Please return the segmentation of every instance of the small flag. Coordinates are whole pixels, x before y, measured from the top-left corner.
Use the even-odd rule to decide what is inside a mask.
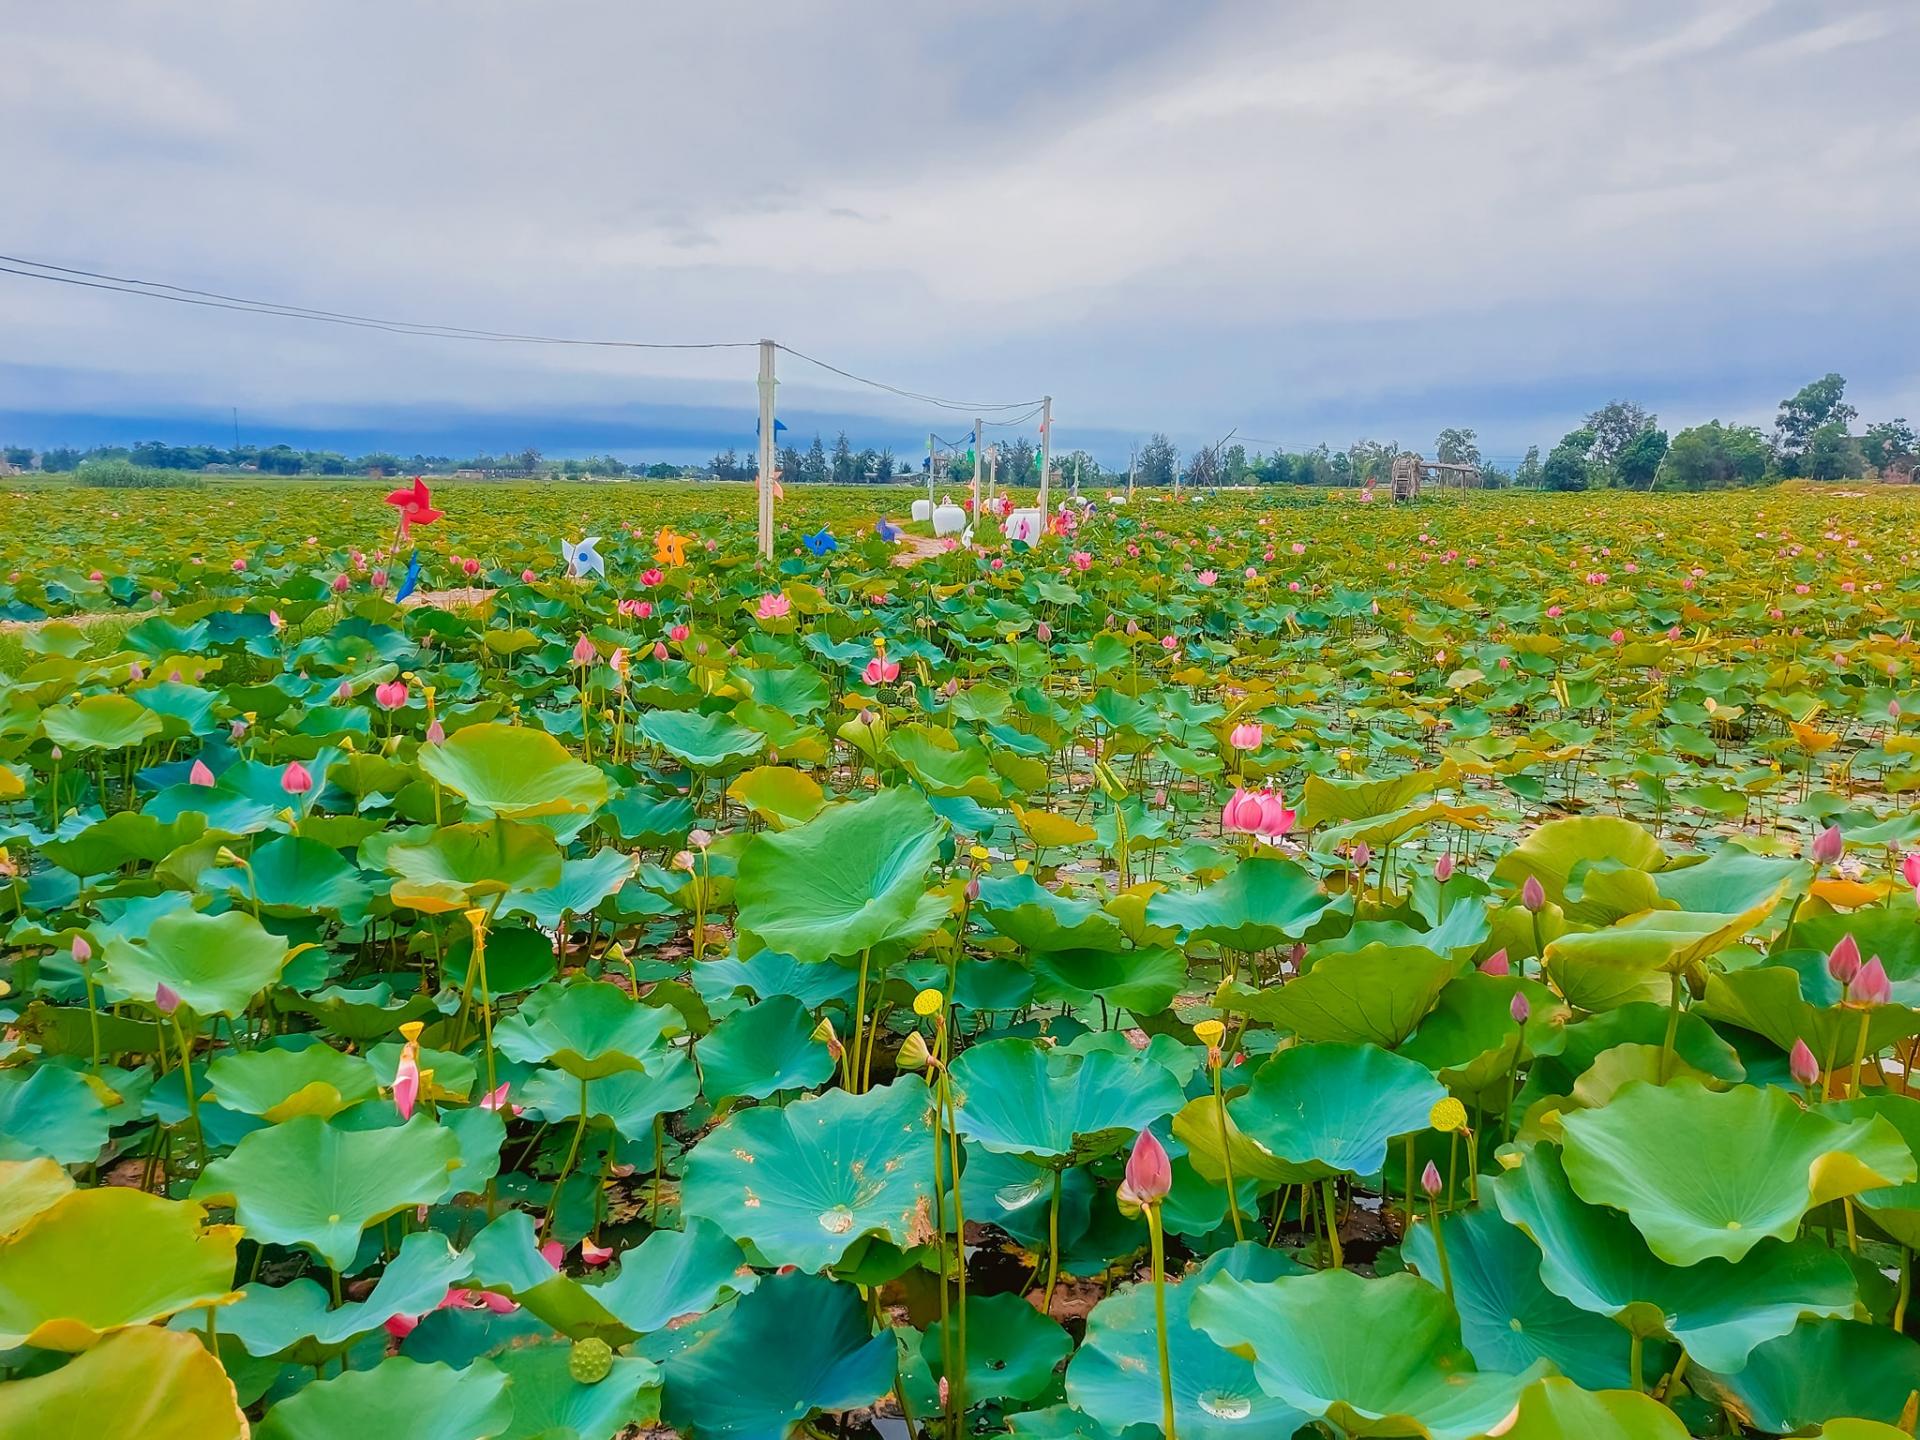
[[[776,417],[774,429],[776,437],[782,432],[786,431],[788,428],[785,423]],[[756,418],[756,435],[760,430],[760,424],[758,418]]]
[[[395,596],[396,603],[403,601],[413,593],[417,585],[421,567],[420,558],[416,547],[412,552],[404,579]]]

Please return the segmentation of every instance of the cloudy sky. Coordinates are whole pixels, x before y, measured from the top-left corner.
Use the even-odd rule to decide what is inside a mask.
[[[1055,396],[1057,443],[1112,458],[1156,428],[1191,447],[1227,431],[1293,448],[1370,436],[1428,449],[1441,425],[1474,426],[1489,457],[1515,457],[1617,395],[1642,400],[1672,429],[1713,417],[1769,422],[1779,398],[1836,369],[1867,418],[1920,414],[1919,7],[1906,0],[1584,0],[1580,3],[1060,0],[915,6],[884,0],[658,5],[395,0],[95,0],[82,6],[0,0],[8,63],[0,92],[0,253],[298,305],[501,331],[677,342],[772,338],[867,377],[971,403]],[[0,275],[0,441],[41,444],[139,437],[220,441],[237,407],[245,438],[404,450],[507,446],[676,458],[753,442],[752,350],[652,351],[459,343],[192,308]],[[781,413],[792,428],[902,445],[966,429],[962,414],[862,388],[783,355]]]

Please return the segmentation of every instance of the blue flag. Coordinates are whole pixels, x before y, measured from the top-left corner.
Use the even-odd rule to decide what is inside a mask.
[[[406,573],[402,583],[395,596],[395,603],[403,601],[413,593],[417,585],[421,567],[417,548],[412,551]]]

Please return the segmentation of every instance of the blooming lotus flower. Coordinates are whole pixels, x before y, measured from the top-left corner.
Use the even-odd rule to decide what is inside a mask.
[[[1814,1055],[1803,1039],[1796,1038],[1790,1054],[1789,1069],[1792,1076],[1803,1087],[1812,1088],[1820,1083],[1820,1070]]]
[[[1091,568],[1093,557],[1090,552],[1082,551],[1073,551],[1070,557],[1071,562],[1077,570],[1084,573]]]
[[[1264,737],[1263,726],[1256,722],[1244,722],[1233,727],[1229,736],[1229,742],[1233,748],[1243,751],[1255,751],[1261,747]]]
[[[208,766],[201,760],[196,759],[190,768],[189,775],[189,784],[196,786],[209,787],[215,784],[215,776]]]
[[[1230,832],[1257,834],[1260,826],[1264,821],[1264,810],[1256,793],[1242,788],[1237,788],[1222,809],[1222,827]]]
[[[1196,582],[1203,587],[1212,587],[1218,580],[1217,572],[1211,569],[1206,569],[1198,572],[1195,577]]]
[[[1537,876],[1529,875],[1522,888],[1521,901],[1524,908],[1530,913],[1536,914],[1545,907],[1546,899],[1544,889]]]
[[[1170,1159],[1165,1149],[1148,1129],[1139,1132],[1126,1164],[1122,1190],[1123,1197],[1140,1206],[1156,1205],[1169,1194],[1172,1182]]]
[[[409,698],[409,688],[405,680],[396,680],[376,686],[375,691],[376,702],[380,707],[389,711],[396,710],[406,705]]]
[[[756,613],[758,619],[765,621],[785,618],[790,613],[791,605],[789,597],[781,592],[769,592],[762,595],[759,600]]]
[[[1818,865],[1832,865],[1842,857],[1845,847],[1844,837],[1838,824],[1828,826],[1814,839],[1809,848],[1809,857]]]
[[[894,682],[898,677],[901,668],[898,662],[876,655],[867,664],[863,672],[864,681],[870,686]]]
[[[297,760],[289,763],[282,772],[281,785],[284,792],[292,796],[300,796],[309,793],[313,788],[313,778],[310,771]]]

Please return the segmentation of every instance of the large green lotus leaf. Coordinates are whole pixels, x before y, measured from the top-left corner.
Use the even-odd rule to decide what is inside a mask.
[[[1112,1052],[1098,1051],[1082,1056],[1053,1050],[1034,1041],[1012,1038],[979,1044],[962,1052],[951,1071],[957,1130],[985,1149],[1049,1163],[1084,1160],[1117,1149],[1153,1121],[1171,1114],[1182,1106],[1181,1087],[1173,1075],[1155,1064],[1136,1067]]]
[[[589,1115],[608,1118],[621,1135],[631,1140],[651,1140],[656,1117],[689,1108],[699,1096],[700,1082],[690,1058],[681,1048],[667,1048],[646,1056],[647,1069],[621,1071],[588,1082],[586,1104]],[[559,1070],[543,1069],[534,1074],[519,1093],[518,1100],[548,1122],[578,1118],[582,1106],[579,1082]]]
[[[685,1028],[678,1012],[668,1007],[641,1004],[620,987],[604,981],[567,983],[555,981],[532,993],[515,1014],[495,1025],[494,1040],[501,1052],[524,1063],[553,1063],[577,1079],[600,1079],[622,1071],[645,1069],[650,1061],[662,1059],[665,1039]]]
[[[1539,1145],[1526,1152],[1524,1162],[1488,1181],[1500,1213],[1539,1246],[1539,1278],[1549,1289],[1582,1310],[1611,1318],[1629,1333],[1678,1341],[1700,1363],[1728,1372],[1740,1370],[1756,1346],[1788,1331],[1804,1316],[1850,1316],[1857,1302],[1857,1283],[1842,1257],[1813,1240],[1765,1241],[1736,1263],[1712,1257],[1688,1266],[1671,1265],[1656,1257],[1626,1217],[1611,1209],[1585,1204],[1575,1195],[1554,1148]]]
[[[1034,999],[1042,1004],[1059,1003],[1085,1006],[1103,998],[1109,1006],[1130,1010],[1139,1016],[1152,1016],[1164,1011],[1187,982],[1187,963],[1180,951],[1163,948],[1042,951],[1032,956],[1032,969],[1036,981]]]
[[[1022,1294],[1005,1293],[969,1299],[966,1366],[968,1400],[1034,1400],[1048,1385],[1056,1368],[1072,1351],[1072,1340],[1056,1321],[1040,1313]],[[921,1338],[920,1356],[935,1380],[946,1376],[942,1358],[945,1323],[936,1319]]]
[[[1521,1392],[1516,1416],[1498,1431],[1502,1440],[1687,1440],[1690,1431],[1674,1412],[1650,1396],[1630,1389],[1584,1390],[1572,1379],[1555,1376],[1538,1380]]]
[[[962,1195],[968,1220],[994,1225],[1022,1244],[1038,1249],[1046,1248],[1050,1229],[1054,1170],[1019,1156],[990,1151],[968,1142],[962,1176]],[[1087,1232],[1095,1189],[1089,1170],[1076,1166],[1061,1173],[1061,1196],[1058,1229],[1062,1250],[1070,1249]]]
[[[861,953],[885,942],[915,940],[931,932],[947,915],[947,902],[926,892],[927,871],[937,857],[942,826],[924,797],[912,789],[888,789],[863,802],[832,806],[812,821],[788,831],[755,834],[740,856],[735,892],[741,930],[758,937],[762,944],[808,962]]]
[[[565,917],[585,915],[621,889],[638,866],[638,858],[607,847],[584,859],[563,861],[561,880],[549,888],[512,892],[500,907],[500,914],[525,913],[541,926],[557,928]]]
[[[1480,1369],[1519,1372],[1543,1358],[1585,1387],[1596,1389],[1630,1385],[1630,1336],[1610,1319],[1575,1306],[1542,1284],[1540,1251],[1525,1232],[1506,1222],[1496,1210],[1480,1208],[1457,1212],[1442,1219],[1455,1304],[1459,1314],[1463,1340]],[[1402,1254],[1409,1265],[1430,1281],[1443,1278],[1432,1225],[1417,1224],[1402,1242]]]
[[[57,1370],[0,1384],[0,1434],[25,1440],[100,1440],[105,1437],[145,1440],[246,1440],[250,1431],[231,1382],[218,1359],[195,1336],[154,1328],[136,1328],[119,1331]]]
[[[520,925],[494,925],[486,931],[485,986],[476,975],[470,991],[476,1002],[490,994],[495,997],[524,993],[554,978],[558,963],[553,940],[537,929]],[[463,993],[468,991],[467,973],[474,949],[470,932],[453,941],[446,949],[442,969],[443,985]]]
[[[739,1246],[716,1226],[696,1218],[682,1231],[656,1231],[637,1247],[622,1254],[619,1273],[593,1290],[595,1297],[624,1324],[640,1335],[667,1328],[674,1320],[706,1312],[715,1302],[748,1292],[757,1282]]]
[[[0,1242],[12,1236],[30,1220],[48,1209],[76,1188],[74,1180],[58,1162],[45,1157],[31,1159],[0,1161]]]
[[[1190,938],[1241,951],[1258,951],[1298,938],[1333,903],[1310,874],[1290,861],[1255,856],[1240,862],[1220,882],[1192,893],[1159,892],[1150,898],[1145,915],[1149,924],[1179,927]]]
[[[284,835],[257,847],[250,856],[251,876],[242,869],[218,869],[207,872],[204,884],[233,892],[235,905],[249,907],[255,898],[268,913],[291,917],[317,911],[352,919],[362,916],[373,897],[373,886],[333,848],[302,836]]]
[[[94,1162],[108,1138],[111,1123],[100,1095],[82,1074],[46,1065],[28,1070],[15,1069],[0,1071],[0,1160],[18,1161],[47,1156],[65,1166]]]
[[[609,787],[605,773],[573,756],[554,737],[533,728],[488,723],[459,728],[443,744],[421,746],[417,763],[429,776],[474,806],[503,818],[528,818],[590,813],[608,801]]]
[[[1765,965],[1740,971],[1710,974],[1704,999],[1694,1008],[1701,1016],[1762,1035],[1783,1051],[1790,1051],[1795,1041],[1803,1039],[1819,1060],[1849,1064],[1859,1036],[1860,1010],[1839,1006],[1839,988],[1822,967],[1811,983],[1817,987],[1813,1000],[1806,997],[1810,978],[1796,969],[1781,965]],[[1877,1051],[1920,1033],[1920,1012],[1903,1003],[1872,1006],[1868,1012],[1868,1053]]]
[[[598,1286],[587,1286],[554,1267],[537,1248],[533,1220],[525,1211],[507,1211],[480,1231],[466,1251],[473,1286],[509,1296],[554,1331],[575,1339],[598,1338],[617,1348],[637,1340],[639,1332],[626,1325],[600,1302]]]
[[[1468,1440],[1493,1427],[1513,1410],[1520,1390],[1550,1369],[1544,1362],[1518,1375],[1478,1372],[1460,1341],[1459,1324],[1443,1292],[1406,1272],[1371,1281],[1348,1270],[1337,1270],[1252,1284],[1228,1274],[1217,1275],[1197,1288],[1191,1303],[1191,1322],[1216,1342],[1252,1359],[1261,1388],[1313,1420],[1323,1420],[1350,1436],[1416,1436],[1431,1440]]]
[[[824,1082],[834,1073],[835,1061],[824,1043],[815,1037],[815,1021],[796,999],[782,996],[740,1009],[719,1023],[699,1046],[706,1098],[715,1102],[730,1097],[762,1099],[780,1090],[809,1089]]]
[[[1705,862],[1695,865],[1677,865],[1658,874],[1654,880],[1660,895],[1683,911],[1700,912],[1741,913],[1756,907],[1768,897],[1778,898],[1784,887],[1796,887],[1812,877],[1811,865],[1802,860],[1756,854],[1733,842],[1722,844]]]
[[[1140,1423],[1129,1425],[1123,1430],[1114,1430],[1071,1406],[1055,1405],[1043,1409],[1022,1411],[1008,1417],[1009,1433],[1021,1440],[1157,1440],[1161,1432],[1156,1424]]]
[[[455,1133],[418,1114],[402,1126],[368,1130],[350,1130],[311,1114],[247,1134],[229,1155],[209,1163],[193,1190],[198,1198],[229,1198],[249,1238],[288,1245],[305,1245],[338,1271],[350,1269],[364,1228],[406,1208],[439,1202],[461,1157]]]
[[[1920,1384],[1920,1343],[1889,1328],[1842,1320],[1810,1320],[1756,1350],[1746,1368],[1734,1376],[1698,1370],[1690,1381],[1704,1397],[1728,1410],[1741,1423],[1770,1435],[1803,1434],[1824,1423],[1829,1437],[1844,1433],[1832,1423],[1841,1417],[1898,1425]]]
[[[460,1163],[447,1182],[442,1199],[451,1200],[465,1194],[480,1194],[499,1173],[506,1132],[505,1118],[500,1112],[475,1107],[441,1111],[440,1124],[454,1134],[459,1147]]]
[[[689,1329],[687,1342],[662,1360],[667,1379],[662,1413],[669,1424],[704,1440],[789,1440],[813,1412],[851,1409],[871,1403],[894,1385],[897,1348],[891,1333],[874,1334],[857,1288],[800,1272],[772,1275],[750,1294],[714,1312]]]
[[[421,994],[416,985],[396,1000],[393,986],[383,980],[362,987],[324,986],[309,995],[284,988],[276,992],[274,1002],[278,1007],[313,1015],[329,1035],[358,1042],[370,1042],[396,1033],[401,1025],[437,1013],[433,997]]]
[[[156,865],[174,851],[201,837],[208,829],[205,816],[190,814],[165,822],[149,814],[135,811],[122,811],[72,830],[63,824],[59,838],[38,846],[39,852],[48,861],[78,875],[99,875],[138,860]]]
[[[655,710],[643,715],[633,727],[642,737],[695,770],[717,770],[758,753],[767,744],[764,735],[736,723],[725,716],[678,710]]]
[[[1223,1008],[1248,1014],[1311,1041],[1333,1041],[1393,1048],[1409,1037],[1432,1009],[1444,989],[1464,966],[1424,948],[1372,946],[1358,952],[1325,954],[1309,971],[1284,984],[1259,991],[1238,985],[1221,996]]]
[[[1314,775],[1305,780],[1299,818],[1304,827],[1315,828],[1333,821],[1355,821],[1380,816],[1402,808],[1440,788],[1451,786],[1458,778],[1458,766],[1449,761],[1436,768],[1411,771],[1384,779],[1338,778]]]
[[[380,848],[366,847],[362,853],[396,877],[392,890],[394,904],[438,914],[471,906],[477,899],[510,891],[536,891],[560,884],[564,873],[561,853],[552,836],[537,826],[499,821],[442,826],[421,840],[391,843]]]
[[[827,685],[818,672],[807,666],[765,666],[753,668],[736,668],[728,676],[760,706],[776,709],[794,717],[807,716],[823,710],[831,703],[832,697]]]
[[[615,1355],[606,1378],[587,1384],[574,1379],[570,1369],[571,1347],[557,1343],[510,1347],[497,1356],[496,1365],[509,1379],[507,1395],[512,1407],[512,1420],[499,1440],[604,1440],[628,1432],[627,1426],[649,1426],[658,1416],[664,1378],[657,1364],[637,1356]]]
[[[1747,1087],[1717,1093],[1683,1077],[1666,1086],[1628,1084],[1604,1108],[1575,1111],[1563,1120],[1566,1174],[1582,1200],[1626,1211],[1655,1254],[1674,1265],[1691,1265],[1712,1256],[1738,1261],[1765,1237],[1791,1239],[1809,1208],[1915,1178],[1915,1158],[1892,1125],[1876,1116],[1846,1124],[1804,1110],[1783,1090]]]
[[[980,881],[979,919],[1032,953],[1060,950],[1116,950],[1125,940],[1118,921],[1092,900],[1068,898],[1041,886],[1029,873],[987,877]]]
[[[1222,1154],[1220,1105],[1210,1093],[1188,1101],[1175,1117],[1172,1125],[1173,1135],[1187,1147],[1187,1158],[1201,1177],[1216,1185],[1224,1185],[1225,1171]],[[1231,1149],[1232,1169],[1237,1183],[1252,1179],[1270,1185],[1293,1183],[1299,1168],[1279,1159],[1240,1129],[1228,1104],[1226,1119],[1226,1143]]]
[[[119,1187],[72,1191],[37,1215],[0,1247],[0,1348],[24,1344],[67,1351],[84,1350],[109,1331],[162,1319],[178,1311],[230,1301],[239,1231],[233,1226],[207,1226],[205,1207]]]
[[[1476,971],[1451,980],[1415,1033],[1398,1047],[1398,1054],[1426,1065],[1454,1092],[1496,1107],[1504,1102],[1504,1089],[1518,1061],[1560,1052],[1566,1044],[1568,1009],[1541,983],[1516,976],[1491,976]],[[1522,1025],[1514,1022],[1511,1009],[1515,995],[1526,996],[1529,1017]]]
[[[1632,995],[1638,996],[1641,982],[1657,974],[1677,975],[1699,965],[1706,957],[1739,941],[1753,926],[1772,912],[1777,894],[1744,913],[1730,914],[1653,910],[1634,915],[1601,930],[1567,933],[1548,942],[1543,963],[1556,985],[1577,1008],[1592,1010],[1616,1007],[1624,987],[1633,983]]]
[[[1213,1254],[1197,1272],[1165,1286],[1169,1357],[1177,1433],[1191,1440],[1237,1440],[1246,1436],[1289,1437],[1308,1423],[1308,1415],[1262,1390],[1249,1359],[1214,1342],[1192,1326],[1188,1312],[1194,1295],[1210,1278],[1223,1273],[1262,1283],[1301,1271],[1285,1254],[1248,1242]],[[1124,1285],[1097,1305],[1087,1317],[1085,1339],[1068,1366],[1065,1389],[1072,1405],[1112,1431],[1122,1430],[1142,1417],[1160,1415],[1161,1397],[1153,1287],[1148,1281]]]
[[[1891,1187],[1870,1191],[1858,1197],[1857,1207],[1893,1239],[1906,1247],[1920,1247],[1920,1182],[1910,1181]],[[1920,1100],[1903,1094],[1867,1094],[1856,1099],[1822,1105],[1819,1113],[1847,1124],[1875,1115],[1893,1126],[1914,1154],[1920,1157]]]
[[[1298,1183],[1344,1173],[1365,1177],[1382,1171],[1391,1139],[1428,1128],[1431,1109],[1447,1093],[1424,1066],[1372,1046],[1327,1043],[1292,1047],[1274,1054],[1255,1074],[1246,1095],[1228,1101],[1227,1112],[1246,1136],[1292,1169],[1284,1178]]]
[[[1585,897],[1585,883],[1590,871],[1602,874],[1624,870],[1657,872],[1667,861],[1655,837],[1635,822],[1611,816],[1581,816],[1550,821],[1532,832],[1495,864],[1493,880],[1510,884],[1517,894],[1528,876],[1539,879],[1548,900],[1562,909],[1571,922],[1602,927],[1649,906],[1650,897],[1601,884],[1602,896]]]
[[[378,1095],[378,1079],[363,1057],[345,1055],[322,1043],[299,1049],[266,1049],[223,1052],[206,1067],[206,1079],[217,1102],[229,1110],[261,1116],[272,1124],[307,1113],[326,1117]]]
[[[41,714],[41,725],[49,741],[67,750],[117,750],[139,744],[159,734],[164,725],[160,716],[124,695],[106,694],[85,697],[71,704],[50,707]]]
[[[507,1375],[488,1360],[479,1360],[461,1371],[442,1364],[425,1364],[392,1356],[370,1370],[351,1371],[309,1384],[271,1407],[254,1432],[254,1440],[335,1440],[354,1435],[377,1436],[382,1440],[490,1440],[506,1431],[513,1414]]]
[[[835,1089],[781,1108],[757,1107],[734,1114],[698,1144],[687,1158],[682,1198],[683,1214],[708,1220],[775,1266],[792,1265],[810,1273],[837,1263],[856,1242],[873,1235],[905,1249],[930,1242],[933,1181],[930,1091],[919,1078],[908,1077],[857,1096]]]
[[[305,1276],[278,1287],[253,1282],[242,1289],[239,1300],[219,1316],[219,1331],[234,1338],[252,1355],[261,1357],[282,1355],[295,1364],[318,1365],[397,1315],[416,1316],[436,1309],[450,1287],[466,1277],[469,1262],[441,1234],[425,1230],[404,1236],[397,1252],[366,1299],[331,1308],[326,1286]]]
[[[825,792],[813,778],[789,766],[765,765],[746,771],[729,785],[727,795],[778,831],[793,828],[814,819],[826,805]]]
[[[245,1011],[254,998],[277,979],[290,953],[286,940],[265,930],[252,915],[237,911],[214,915],[179,908],[155,918],[142,938],[111,937],[102,952],[102,963],[113,985],[133,998],[152,1003],[161,984],[167,985],[188,1008],[201,1015],[237,1015]]]
[[[932,795],[944,797],[966,797],[987,806],[1001,803],[1002,791],[992,775],[989,755],[977,744],[961,744],[952,731],[921,725],[906,725],[894,730],[887,738],[887,747],[910,777]]]

